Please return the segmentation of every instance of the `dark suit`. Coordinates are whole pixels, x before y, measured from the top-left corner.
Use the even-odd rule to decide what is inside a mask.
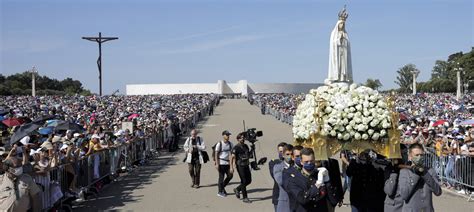
[[[329,195],[328,200],[329,200],[331,205],[334,207],[340,202],[343,200],[344,196],[341,179],[340,169],[339,166],[339,162],[335,159],[329,158],[328,161],[324,161],[323,163],[323,167],[325,167],[328,171],[329,176],[332,187],[328,192]]]
[[[291,211],[296,212],[305,212],[309,211],[314,212],[328,212],[327,192],[326,188],[331,188],[330,182],[325,183],[325,186],[318,188],[315,185],[317,178],[318,171],[316,169],[311,176],[308,177],[304,176],[298,169],[291,167],[287,169],[284,169],[282,179],[283,177],[283,188],[287,191],[290,201],[290,205]]]
[[[278,203],[279,191],[279,187],[277,183],[274,178],[273,171],[275,165],[280,163],[283,162],[278,159],[274,159],[269,162],[269,168],[270,174],[274,182],[272,197],[272,203],[274,206],[275,210]]]
[[[370,163],[365,164],[359,163],[352,159],[346,171],[348,177],[352,177],[351,187],[350,192],[350,199],[351,207],[354,207],[358,209],[358,211],[371,212],[376,212],[383,211],[385,194],[383,190],[384,182],[384,170],[378,170]]]

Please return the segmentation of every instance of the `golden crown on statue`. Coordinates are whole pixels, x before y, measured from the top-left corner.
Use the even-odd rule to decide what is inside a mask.
[[[345,21],[348,17],[348,13],[346,11],[346,5],[344,5],[344,8],[339,12],[338,17],[339,15],[339,20]]]

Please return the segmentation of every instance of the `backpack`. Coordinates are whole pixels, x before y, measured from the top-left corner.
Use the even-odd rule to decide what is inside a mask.
[[[216,151],[215,150],[218,143],[221,143],[219,150],[219,153],[222,152],[222,141],[220,141],[218,142],[212,146],[212,155],[213,161],[217,161],[215,159],[216,155]],[[230,148],[232,151],[233,146],[232,148],[232,143],[230,143]]]

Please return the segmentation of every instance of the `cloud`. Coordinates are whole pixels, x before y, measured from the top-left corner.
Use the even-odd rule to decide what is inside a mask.
[[[254,41],[262,39],[266,37],[267,36],[259,35],[240,35],[242,36],[237,36],[225,39],[211,41],[201,42],[203,43],[198,43],[189,47],[186,47],[179,49],[164,50],[159,52],[161,54],[173,54],[190,53],[206,51],[225,47],[238,44]]]
[[[265,39],[279,37],[291,36],[292,35],[310,32],[313,30],[304,30],[302,31],[291,32],[274,34],[258,35],[241,35],[223,39],[219,40],[206,41],[199,43],[186,47],[175,49],[162,50],[157,53],[164,55],[171,54],[193,53],[205,51],[222,48],[229,46],[260,40]]]
[[[176,41],[180,41],[185,40],[202,37],[214,34],[220,33],[237,29],[241,27],[241,25],[234,25],[236,26],[232,26],[224,28],[213,30],[206,32],[192,34],[166,40],[161,41],[154,43],[151,44],[153,45],[159,45],[165,43]]]

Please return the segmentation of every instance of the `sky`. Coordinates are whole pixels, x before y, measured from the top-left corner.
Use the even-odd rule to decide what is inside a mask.
[[[435,60],[446,60],[451,53],[470,51],[474,43],[474,6],[472,0],[444,0],[420,1],[404,0],[396,1],[368,0],[348,1],[326,0],[239,0],[171,0],[165,1],[153,0],[84,0],[80,1],[48,0],[0,0],[0,21],[1,39],[0,46],[0,73],[7,75],[25,71],[36,65],[39,74],[62,80],[67,77],[80,80],[86,89],[98,93],[98,72],[96,62],[98,55],[98,44],[81,39],[82,36],[98,36],[99,31],[104,36],[118,36],[118,40],[106,42],[102,47],[103,88],[106,95],[118,89],[124,94],[126,84],[180,83],[214,83],[221,79],[231,82],[245,79],[252,83],[271,82],[281,82],[322,83],[327,76],[330,33],[338,19],[338,13],[346,3],[349,16],[345,26],[351,45],[354,81],[362,84],[367,78],[380,79],[384,89],[396,88],[396,71],[405,64],[414,63],[421,72],[419,76],[420,81],[429,80]]]

